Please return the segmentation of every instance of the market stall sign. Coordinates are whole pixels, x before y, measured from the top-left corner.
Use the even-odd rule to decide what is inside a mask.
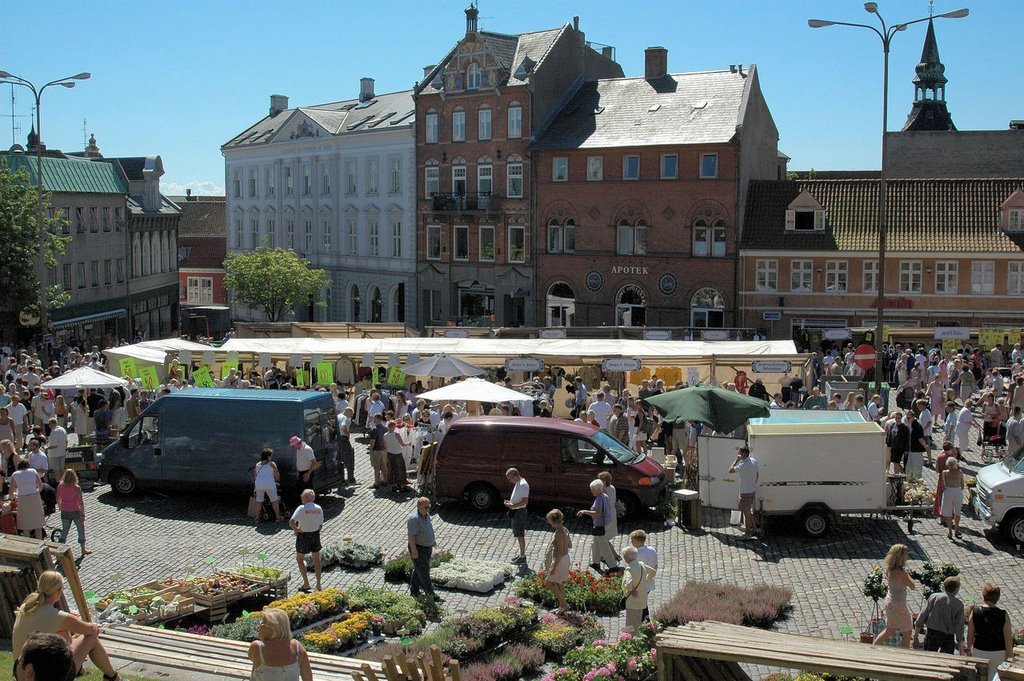
[[[830,340],[834,341],[852,339],[852,333],[850,329],[846,328],[833,328],[824,330],[823,337],[826,340]]]
[[[449,338],[469,338],[469,332],[467,329],[453,328],[449,328],[444,331],[444,337]]]
[[[787,374],[792,370],[792,366],[791,362],[783,360],[759,360],[751,362],[751,369],[754,374]]]
[[[566,339],[566,331],[563,329],[541,329],[539,332],[539,337],[543,339]]]
[[[969,340],[970,336],[970,329],[967,327],[950,327],[935,327],[933,338],[937,340]]]
[[[726,330],[714,329],[716,330],[703,330],[702,335],[704,340],[713,341],[723,341],[728,339],[728,331]]]
[[[528,357],[523,357],[519,358],[510,358],[505,360],[505,367],[507,371],[532,372],[536,372],[541,371],[544,367],[544,362],[539,359]]]
[[[645,329],[643,332],[643,336],[644,340],[672,340],[672,333],[670,330],[658,329]]]
[[[606,372],[620,372],[637,371],[641,369],[642,363],[639,358],[610,358],[602,361],[602,370]]]

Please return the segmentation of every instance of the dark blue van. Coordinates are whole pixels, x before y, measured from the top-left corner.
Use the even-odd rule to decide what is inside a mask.
[[[141,488],[171,488],[247,492],[252,490],[251,471],[259,459],[261,450],[268,447],[274,450],[274,459],[281,473],[281,488],[286,493],[295,493],[299,486],[294,453],[288,442],[296,434],[313,448],[320,465],[313,473],[312,486],[317,492],[330,490],[342,484],[335,438],[336,414],[332,396],[325,392],[196,388],[173,393],[160,398],[124,429],[118,441],[111,443],[97,458],[101,483],[109,483],[116,494],[129,495]]]

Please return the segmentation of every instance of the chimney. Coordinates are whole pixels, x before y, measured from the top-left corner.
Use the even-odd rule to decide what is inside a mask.
[[[602,57],[610,60],[614,60],[614,46],[603,46],[601,51]]]
[[[579,16],[574,16],[573,19],[573,25],[574,31],[579,31]]]
[[[186,188],[186,201],[194,201],[194,199],[192,196],[192,192],[191,188]]]
[[[283,95],[270,95],[270,104],[269,115],[273,117],[288,109],[288,97]]]
[[[365,102],[374,98],[374,79],[369,77],[364,77],[360,79],[360,85],[359,102]]]
[[[423,76],[424,78],[428,77],[433,70],[436,66],[436,64],[432,65],[428,65],[423,67]]]
[[[466,19],[466,32],[467,36],[474,34],[478,31],[478,11],[475,4],[471,4],[465,11]]]
[[[645,54],[645,79],[651,80],[663,77],[667,74],[667,56],[668,52],[666,48],[660,46],[646,47]]]

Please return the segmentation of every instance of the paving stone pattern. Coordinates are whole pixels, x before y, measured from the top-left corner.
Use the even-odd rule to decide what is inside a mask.
[[[717,580],[748,585],[767,582],[793,588],[793,614],[778,625],[779,630],[837,638],[842,624],[860,631],[871,605],[861,593],[862,580],[893,543],[904,542],[911,548],[911,568],[926,560],[938,563],[952,562],[963,568],[963,593],[978,596],[982,582],[989,579],[1003,586],[1003,604],[1019,625],[1022,593],[1016,586],[1024,580],[1018,549],[995,533],[985,533],[982,523],[964,516],[962,542],[949,541],[937,521],[929,518],[915,524],[915,534],[908,535],[904,519],[859,517],[843,518],[824,539],[804,539],[794,522],[775,519],[764,541],[743,541],[728,523],[728,512],[706,514],[704,531],[689,532],[649,518],[639,522],[621,521],[619,545],[627,545],[626,532],[640,527],[646,530],[661,559],[654,600],[663,601],[689,580]],[[267,552],[269,564],[293,572],[292,590],[298,587],[293,535],[284,524],[256,524],[245,515],[246,498],[146,493],[136,497],[118,498],[105,485],[86,495],[88,538],[96,552],[80,564],[84,587],[100,594],[165,576],[183,576],[187,567],[202,575],[212,570],[202,559],[213,556],[215,567],[238,565],[243,550],[249,550],[248,562],[257,562],[253,554]],[[377,495],[369,486],[372,476],[365,444],[356,445],[358,485],[318,500],[328,516],[323,535],[325,544],[350,536],[357,542],[381,545],[390,557],[405,549],[405,520],[414,508],[413,496]],[[439,545],[461,556],[491,560],[509,560],[518,552],[505,513],[478,514],[459,504],[450,504],[435,510],[434,523]],[[550,534],[542,515],[548,508],[532,508],[526,538],[531,563],[519,572],[540,568]],[[508,586],[486,595],[442,591],[450,612],[469,611],[512,594]],[[385,584],[380,568],[360,574],[337,569],[324,574],[324,586],[349,587],[360,582],[393,589],[403,586]],[[572,561],[585,566],[590,560],[589,524],[573,518],[568,525],[573,539]],[[980,452],[970,451],[964,469],[971,476],[980,465]],[[619,631],[622,618],[605,618],[610,634]],[[935,472],[925,468],[926,481],[934,489]],[[911,594],[912,609],[916,610],[923,597]]]

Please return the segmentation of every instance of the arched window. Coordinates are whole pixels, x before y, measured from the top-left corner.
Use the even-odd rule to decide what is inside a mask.
[[[647,233],[647,226],[643,219],[636,220],[633,224],[626,219],[621,219],[617,226],[617,253],[621,255],[646,255]]]
[[[152,270],[152,249],[150,235],[148,232],[143,235],[142,250],[142,270],[141,274],[143,277],[151,275]]]
[[[561,222],[557,218],[552,218],[549,223],[548,228],[548,253],[572,253],[575,249],[575,221],[571,217]]]
[[[137,278],[141,276],[142,260],[142,250],[140,236],[136,233],[132,238],[132,251],[131,274],[132,278]]]
[[[333,289],[330,281],[329,280],[322,293],[324,302],[324,306],[322,310],[322,321],[331,321],[334,319],[333,310]]]
[[[575,292],[569,284],[564,282],[556,282],[549,287],[546,298],[547,326],[572,326],[575,313]]]
[[[471,63],[467,69],[466,79],[467,85],[467,89],[477,89],[481,87],[483,78],[482,71],[476,63]]]
[[[351,285],[351,293],[349,297],[350,303],[350,320],[354,322],[360,321],[361,307],[362,300],[361,300],[359,288],[356,284]]]
[[[633,284],[628,284],[620,288],[616,296],[616,326],[644,326],[646,322],[646,294],[642,288]]]
[[[380,291],[378,287],[371,287],[371,300],[370,317],[369,321],[373,323],[381,323],[383,316],[383,303]]]
[[[698,290],[691,298],[691,326],[706,328],[719,328],[724,326],[725,303],[722,294],[714,288],[706,287]]]
[[[724,220],[719,218],[710,223],[702,218],[694,221],[692,256],[697,257],[726,257],[726,225]]]

